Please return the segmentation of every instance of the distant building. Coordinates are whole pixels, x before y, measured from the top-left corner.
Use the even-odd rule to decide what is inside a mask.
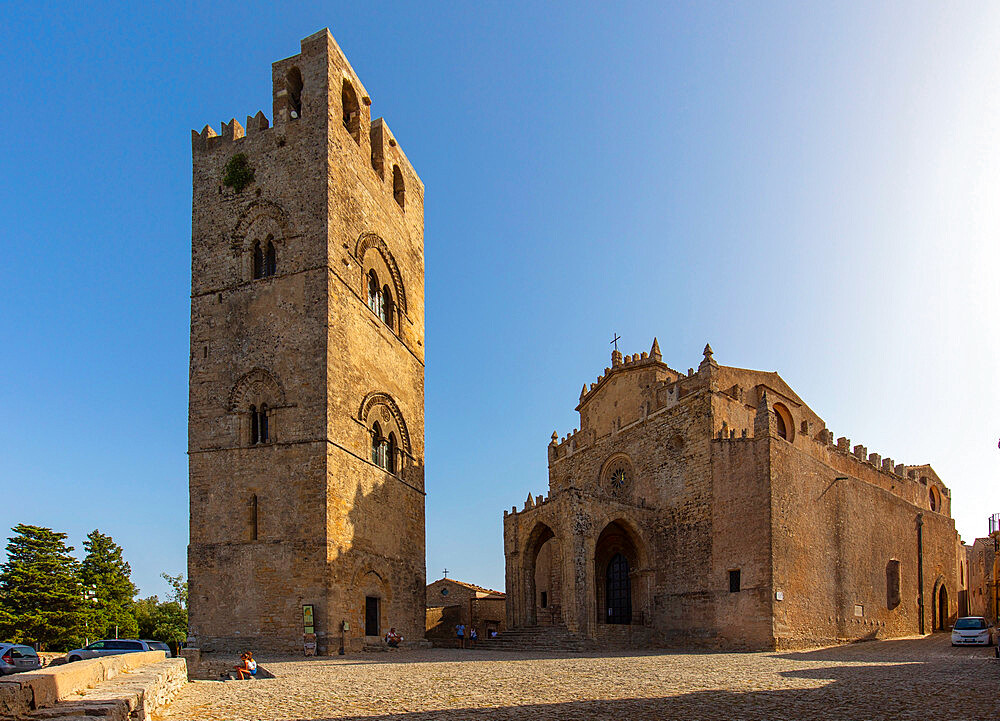
[[[448,578],[442,578],[428,585],[426,589],[427,606],[426,617],[426,636],[429,640],[448,641],[456,638],[455,626],[461,623],[470,628],[476,628],[480,638],[488,638],[491,631],[502,632],[506,627],[506,593]]]
[[[966,547],[968,574],[968,615],[982,616],[993,621],[1000,620],[1000,602],[1000,556],[1000,513],[990,517],[990,533],[987,537],[975,539],[973,545]]]
[[[549,494],[528,497],[523,508],[503,513],[508,623],[512,629],[556,624],[605,645],[702,645],[749,649],[772,649],[901,636],[948,628],[959,611],[964,556],[950,511],[951,493],[929,465],[903,465],[835,435],[777,373],[720,366],[707,345],[699,368],[680,373],[663,362],[656,339],[649,352],[624,357],[616,350],[600,378],[584,386],[579,399],[580,427],[561,439],[554,433],[548,448]]]

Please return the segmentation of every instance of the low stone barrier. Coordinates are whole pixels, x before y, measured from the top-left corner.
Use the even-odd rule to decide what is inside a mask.
[[[162,705],[186,680],[186,667],[183,659],[166,659],[163,650],[101,657],[0,677],[0,719],[53,718],[69,715],[88,715],[78,705],[88,699],[107,711],[101,715],[116,716],[111,707],[125,707],[126,717],[145,719],[158,704]],[[77,707],[73,710],[57,705],[66,701]],[[89,692],[99,686],[99,692]]]

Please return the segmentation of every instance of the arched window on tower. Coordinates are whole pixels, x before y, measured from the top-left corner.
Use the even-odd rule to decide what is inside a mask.
[[[382,301],[380,319],[391,328],[393,327],[393,303],[392,294],[388,285],[384,285],[382,291]]]
[[[303,82],[301,73],[297,67],[292,67],[286,72],[285,79],[285,89],[287,93],[287,105],[289,112],[289,118],[292,120],[298,119],[302,113],[302,101],[301,96],[303,88]]]
[[[382,305],[381,291],[376,271],[372,270],[369,272],[368,291],[368,307],[379,316],[381,312],[380,309]]]
[[[268,443],[270,439],[269,428],[268,409],[266,403],[258,407],[252,404],[249,408],[250,424],[250,445],[255,445]]]
[[[387,444],[385,469],[394,474],[396,470],[396,459],[397,447],[394,433],[390,432],[388,436]]]
[[[253,246],[252,255],[252,279],[258,279],[263,277],[265,264],[263,251],[259,241],[255,241]]]
[[[264,256],[264,265],[263,276],[266,277],[274,276],[276,273],[276,250],[272,239],[269,235],[267,242],[266,249]]]
[[[385,447],[384,446],[384,441],[379,423],[375,422],[372,428],[372,461],[376,466],[383,467],[385,463],[384,456]]]
[[[268,420],[268,409],[266,404],[261,404],[259,412],[259,419],[258,423],[259,431],[260,443],[268,443],[270,439],[269,435]]]
[[[400,208],[404,208],[405,200],[405,190],[403,178],[401,171],[398,165],[393,165],[393,194],[396,202]]]
[[[360,108],[356,92],[350,82],[345,79],[342,85],[342,112],[343,116],[342,121],[344,126],[356,143],[360,145]]]

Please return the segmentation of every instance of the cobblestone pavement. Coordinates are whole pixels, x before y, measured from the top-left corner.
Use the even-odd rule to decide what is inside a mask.
[[[188,684],[160,718],[191,720],[381,719],[387,721],[526,719],[538,721],[553,719],[774,719],[1000,719],[1000,666],[990,648],[952,648],[945,633],[934,637],[873,642],[801,652],[753,653],[686,652],[628,653],[507,653],[444,649],[361,654],[346,657],[259,661],[278,678],[243,682],[198,681]]]

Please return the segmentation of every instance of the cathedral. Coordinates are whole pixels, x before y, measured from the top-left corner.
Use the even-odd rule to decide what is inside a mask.
[[[301,41],[301,53],[272,64],[273,127],[261,111],[253,117],[192,133],[193,181],[189,428],[190,540],[188,552],[190,639],[204,650],[328,653],[357,650],[395,626],[407,640],[423,638],[425,594],[424,503],[424,316],[423,185],[383,119],[371,119],[371,98],[329,32],[325,29]]]
[[[961,546],[950,511],[950,492],[930,466],[897,463],[843,437],[834,440],[825,423],[777,374],[720,365],[707,345],[698,368],[679,373],[665,363],[655,338],[649,351],[624,357],[617,349],[597,381],[583,386],[579,399],[580,427],[561,439],[555,432],[548,447],[549,490],[503,513],[508,628],[558,626],[605,646],[701,646],[734,649],[780,649],[912,635],[947,628],[960,611]]]

